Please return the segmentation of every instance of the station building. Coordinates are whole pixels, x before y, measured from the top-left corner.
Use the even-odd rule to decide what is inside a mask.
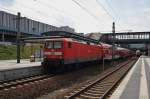
[[[40,22],[24,17],[20,20],[20,29],[21,35],[22,37],[33,36],[40,36],[41,34],[41,33],[49,31],[64,30],[62,31],[74,32],[74,29],[71,28],[67,26],[59,27],[54,26]],[[17,28],[17,20],[15,20],[17,17],[17,15],[12,14],[2,11],[0,11],[0,42],[16,42]]]

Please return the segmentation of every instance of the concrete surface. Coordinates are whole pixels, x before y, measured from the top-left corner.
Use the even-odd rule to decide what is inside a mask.
[[[110,98],[111,99],[150,99],[150,57],[142,56],[141,56],[129,72],[118,87],[115,91]]]
[[[20,63],[16,63],[16,60],[0,60],[0,71],[11,69],[14,69],[27,67],[40,66],[41,64],[41,62],[31,62],[27,59],[23,59],[25,60],[21,60]]]
[[[17,64],[16,61],[17,60],[4,60],[2,61],[1,59],[0,64],[0,82],[5,81],[12,80],[20,78],[32,76],[42,74],[44,71],[41,65],[41,62],[29,62],[29,60],[21,60],[21,63]]]

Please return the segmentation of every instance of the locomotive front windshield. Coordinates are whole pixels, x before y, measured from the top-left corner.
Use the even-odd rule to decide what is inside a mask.
[[[62,48],[62,43],[59,41],[55,42],[54,43],[54,49]]]
[[[46,47],[50,49],[53,48],[53,42],[47,42]]]
[[[51,42],[46,42],[46,43],[45,47],[49,49],[58,49],[62,48],[62,42],[60,41],[49,41]]]

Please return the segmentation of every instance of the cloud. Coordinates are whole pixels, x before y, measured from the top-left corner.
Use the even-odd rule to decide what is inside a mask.
[[[126,29],[134,31],[149,31],[150,30],[149,26],[150,28],[150,10],[146,10],[146,12],[143,8],[143,10],[137,13],[127,17],[121,20],[121,25],[123,26],[122,30],[123,28]]]
[[[0,0],[0,5],[5,6],[10,6],[14,5],[15,1],[16,0]]]
[[[150,8],[145,8],[143,12],[144,16],[148,19],[150,20]],[[150,21],[149,20],[149,22],[150,22]]]

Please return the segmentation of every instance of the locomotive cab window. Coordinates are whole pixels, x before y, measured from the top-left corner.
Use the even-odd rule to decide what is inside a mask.
[[[58,41],[55,41],[54,44],[54,48],[57,49],[62,48],[62,42]]]
[[[68,48],[71,48],[72,47],[72,43],[70,42],[68,42]]]
[[[50,49],[53,48],[53,42],[47,42],[45,46]]]

